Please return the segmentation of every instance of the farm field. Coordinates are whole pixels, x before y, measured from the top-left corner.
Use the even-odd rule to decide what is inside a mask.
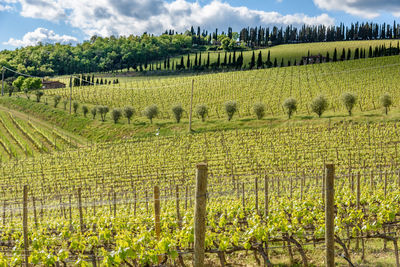
[[[3,261],[22,262],[24,254],[22,243],[22,191],[24,184],[28,184],[28,212],[30,249],[30,263],[50,266],[56,262],[66,265],[107,264],[137,265],[156,264],[160,255],[168,266],[185,260],[190,265],[193,237],[194,176],[196,163],[207,162],[209,172],[206,237],[206,249],[208,254],[225,258],[227,254],[253,251],[244,259],[257,265],[253,253],[259,261],[267,260],[276,263],[282,255],[304,265],[308,263],[322,267],[321,260],[314,252],[320,250],[324,235],[323,181],[324,163],[331,162],[335,164],[336,231],[337,252],[343,253],[354,262],[361,260],[362,252],[385,248],[391,260],[386,266],[393,265],[395,251],[390,237],[397,237],[399,213],[399,135],[399,122],[383,123],[346,123],[295,126],[273,129],[225,131],[213,133],[172,137],[156,137],[125,142],[98,144],[74,151],[70,151],[12,162],[2,162],[1,169],[3,182],[0,202],[3,206],[3,222],[0,226],[2,239],[9,240],[2,244],[1,257]],[[154,225],[154,186],[158,186],[161,193],[161,234],[157,242]],[[339,263],[344,264],[345,260],[338,258]],[[297,248],[290,249],[289,243]]]

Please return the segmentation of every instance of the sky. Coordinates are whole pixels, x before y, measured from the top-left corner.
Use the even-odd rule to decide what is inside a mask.
[[[337,25],[342,22],[347,25],[357,21],[364,22],[391,23],[395,20],[400,21],[400,0],[199,0],[195,1],[191,0],[0,0],[0,50],[7,49],[13,49],[39,43],[66,43],[75,44],[89,39],[94,35],[102,36],[139,35],[144,32],[159,34],[168,29],[173,29],[179,32],[183,32],[192,26],[213,31],[217,28],[221,31],[226,31],[230,25],[234,31],[240,31],[242,27],[295,25],[312,24]]]

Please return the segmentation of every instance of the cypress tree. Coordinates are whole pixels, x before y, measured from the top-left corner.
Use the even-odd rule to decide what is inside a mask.
[[[101,85],[105,84],[103,83],[103,79],[101,77],[100,84]]]
[[[333,62],[337,62],[337,49],[335,48],[333,56]]]
[[[217,62],[216,66],[217,66],[218,69],[220,66],[220,53],[218,53]]]
[[[169,70],[171,66],[170,63],[170,59],[168,56],[167,61],[167,67]]]
[[[268,50],[268,52],[266,64],[269,69],[272,65],[271,59],[270,56],[270,50]]]
[[[291,66],[291,62],[292,61],[288,60],[287,66]]]
[[[364,47],[363,52],[363,58],[367,57],[366,56],[366,51]]]
[[[255,54],[254,49],[253,51],[250,64],[249,63],[249,68],[252,69],[255,65]]]
[[[195,57],[194,66],[197,66],[198,64],[198,57],[197,53],[195,53]]]
[[[198,66],[201,66],[202,62],[201,63],[202,59],[202,56],[201,51],[199,55]]]
[[[187,62],[187,68],[190,69],[191,63],[190,59],[190,55],[188,53]]]
[[[351,50],[352,49],[348,48],[347,56],[347,60],[350,60],[351,58]]]
[[[343,48],[341,57],[341,61],[344,61],[346,58],[346,53],[345,48]]]
[[[257,62],[257,68],[262,68],[263,66],[262,56],[262,52],[260,50],[259,52]]]
[[[228,65],[227,64],[227,53],[225,50],[224,61],[224,66]]]
[[[310,55],[310,51],[308,50],[307,58],[306,62],[307,66],[309,63]]]
[[[180,68],[185,69],[184,63],[184,59],[182,55],[181,57]]]
[[[210,65],[210,52],[208,52],[207,60],[206,67],[208,68]]]
[[[276,57],[274,60],[274,67],[277,67],[278,66],[277,59]]]
[[[321,54],[319,54],[319,63],[322,63],[323,59],[323,58]]]
[[[295,67],[297,64],[297,60],[295,58],[294,65]]]
[[[284,63],[283,58],[281,60],[280,67],[284,67]]]
[[[228,65],[231,66],[232,64],[232,53],[229,53]]]
[[[236,66],[236,51],[234,51],[233,54],[232,65]]]
[[[368,57],[371,58],[373,57],[372,47],[370,46],[369,45],[369,50]]]
[[[326,57],[326,62],[330,62],[330,56],[329,52],[327,52]]]
[[[354,55],[354,59],[359,59],[359,48],[356,48],[355,51]]]

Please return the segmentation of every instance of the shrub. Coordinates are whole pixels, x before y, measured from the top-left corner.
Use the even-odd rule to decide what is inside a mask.
[[[80,104],[76,101],[74,101],[72,105],[73,105],[73,110],[76,115],[79,105]]]
[[[67,100],[64,100],[63,103],[64,110],[66,110],[66,109],[68,102]]]
[[[352,110],[355,104],[356,104],[357,96],[353,94],[348,92],[343,94],[342,95],[342,101],[348,112],[350,117],[352,114]]]
[[[107,114],[109,111],[109,110],[108,106],[100,106],[99,105],[98,110],[99,115],[100,113],[101,119],[104,123]]]
[[[284,101],[283,106],[286,111],[287,115],[288,113],[288,118],[290,119],[292,115],[297,109],[297,103],[296,99],[292,98],[289,98]]]
[[[264,103],[259,102],[254,105],[253,110],[255,114],[259,120],[263,118],[265,114],[265,107]]]
[[[236,101],[228,101],[226,102],[225,103],[225,112],[226,112],[228,117],[228,121],[230,121],[233,117],[234,113],[235,114],[237,110],[237,105]]]
[[[111,116],[115,124],[117,123],[122,116],[122,111],[119,109],[113,109],[111,113]]]
[[[91,110],[92,117],[94,120],[97,114],[98,107],[93,107]]]
[[[179,123],[181,119],[182,115],[184,111],[184,110],[180,104],[179,104],[172,107],[172,111],[177,123]]]
[[[328,102],[326,98],[322,95],[320,95],[313,99],[310,106],[311,106],[312,111],[318,115],[318,117],[322,117],[320,116],[327,110],[328,106]]]
[[[36,102],[40,102],[41,98],[44,94],[44,92],[39,90],[38,90],[36,91],[35,92],[36,98]]]
[[[202,104],[196,107],[196,112],[199,117],[201,117],[201,118],[203,122],[205,121],[205,117],[206,117],[208,113],[208,109],[206,105]]]
[[[135,109],[132,107],[128,106],[124,108],[124,115],[127,119],[128,120],[128,124],[130,124],[130,121],[132,117],[135,113]]]
[[[158,107],[156,105],[152,105],[147,107],[146,107],[143,113],[144,113],[144,114],[150,121],[152,124],[152,119],[157,116],[159,111],[158,112]]]
[[[392,99],[390,95],[386,93],[385,94],[381,96],[380,100],[381,104],[385,109],[385,113],[386,115],[388,114],[388,110],[389,108],[392,104]]]
[[[83,105],[85,106],[82,106],[82,111],[84,115],[85,118],[89,110],[87,106]]]
[[[57,108],[58,105],[61,100],[61,96],[57,95],[55,95],[54,98],[54,108]]]

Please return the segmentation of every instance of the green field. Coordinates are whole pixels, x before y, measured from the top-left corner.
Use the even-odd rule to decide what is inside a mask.
[[[339,266],[346,266],[345,255],[355,264],[365,266],[396,266],[397,241],[400,233],[400,180],[399,167],[400,77],[400,55],[323,64],[190,76],[145,79],[125,78],[118,84],[72,88],[72,101],[79,105],[76,113],[69,114],[70,89],[45,90],[41,103],[20,93],[0,99],[0,141],[23,155],[23,147],[31,148],[33,157],[22,157],[1,161],[1,201],[3,214],[0,233],[0,266],[21,265],[26,255],[30,264],[45,266],[124,266],[192,266],[194,239],[194,207],[197,199],[207,197],[205,246],[207,266],[226,265],[259,266],[268,261],[277,266],[324,266],[325,218],[325,185],[324,180],[326,163],[333,163],[335,167],[335,227],[336,261]],[[208,170],[207,195],[195,196],[196,163],[206,162]],[[193,131],[188,132],[192,80],[194,80],[193,107],[204,104],[208,107],[208,115],[204,123],[194,112]],[[124,117],[114,124],[110,115],[113,108],[122,108],[132,106],[137,111],[129,125]],[[322,93],[328,100],[328,109],[320,118],[310,110],[310,102]],[[52,150],[36,153],[33,145],[25,146],[16,143],[50,142],[55,135],[64,137]],[[351,117],[340,100],[344,92],[356,93],[357,101]],[[90,113],[83,115],[82,105],[91,110],[100,105],[111,107],[104,122]],[[297,99],[298,109],[290,120],[281,104],[289,97]],[[238,109],[232,120],[227,121],[223,103],[230,100],[237,101]],[[160,112],[152,123],[141,113],[145,108],[156,103]],[[391,94],[393,102],[388,115],[384,114],[379,98],[385,93]],[[175,122],[171,109],[176,104],[181,104],[185,110],[182,122]],[[252,107],[259,102],[265,103],[266,111],[262,119],[256,119]],[[160,223],[155,217],[155,207],[157,187],[160,191]],[[26,234],[29,244],[24,250],[23,227],[24,213],[28,223]],[[24,185],[27,191],[26,213],[22,209]],[[54,108],[53,98],[57,95],[63,96],[60,104]],[[75,138],[75,148],[69,146],[67,136]],[[161,233],[156,234],[159,225]]]

